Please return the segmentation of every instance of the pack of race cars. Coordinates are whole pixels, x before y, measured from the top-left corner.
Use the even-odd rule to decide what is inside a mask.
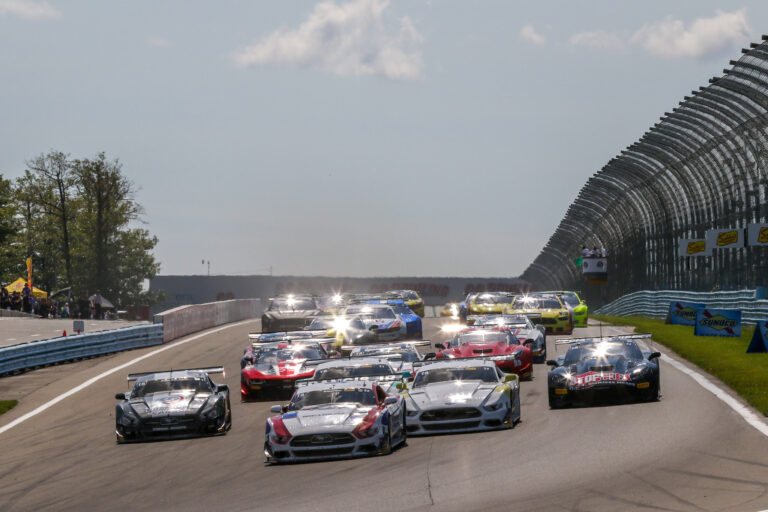
[[[289,403],[271,407],[272,417],[267,419],[264,446],[265,462],[274,463],[332,459],[389,453],[406,442],[407,436],[479,431],[512,428],[521,418],[520,381],[533,379],[534,363],[546,362],[551,368],[547,377],[549,406],[553,409],[619,395],[647,402],[660,399],[659,353],[647,348],[648,334],[556,340],[556,346],[567,346],[567,352],[547,361],[546,333],[572,333],[574,326],[586,325],[586,306],[575,292],[545,292],[523,296],[504,293],[471,294],[452,310],[462,322],[443,326],[450,339],[435,344],[422,339],[423,300],[413,291],[399,290],[379,295],[283,296],[271,300],[262,319],[262,333],[252,333],[241,357],[241,399],[246,402],[290,395]],[[224,372],[222,367],[161,371],[129,375],[132,391],[116,394],[116,436],[118,443],[192,436],[225,434],[232,426],[229,386],[215,383],[209,375]]]

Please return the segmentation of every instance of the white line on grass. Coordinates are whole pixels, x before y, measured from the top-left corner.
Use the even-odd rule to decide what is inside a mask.
[[[26,414],[5,425],[0,428],[0,434],[5,432],[25,421],[39,414],[57,403],[86,388],[105,377],[134,364],[157,354],[217,332],[253,321],[253,319],[230,324],[211,330],[206,331],[183,340],[159,348],[106,371],[59,395]]]
[[[759,416],[732,396],[725,390],[715,384],[702,374],[690,368],[666,353],[662,352],[663,360],[678,370],[689,376],[702,387],[710,392],[736,412],[748,423],[764,435],[768,437],[768,425]],[[622,331],[612,326],[609,327],[614,329],[621,335]],[[609,326],[603,326],[604,328]]]

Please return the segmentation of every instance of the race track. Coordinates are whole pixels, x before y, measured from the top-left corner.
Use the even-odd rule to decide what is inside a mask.
[[[477,510],[578,511],[623,510],[684,511],[717,510],[758,511],[768,508],[768,440],[733,411],[683,373],[663,362],[661,375],[664,398],[659,402],[550,411],[546,402],[546,365],[535,365],[533,382],[522,382],[522,423],[510,431],[410,438],[407,446],[386,457],[269,467],[263,465],[264,424],[271,402],[241,404],[239,400],[239,361],[249,331],[259,329],[256,321],[231,326],[155,355],[105,377],[41,413],[0,434],[0,510],[286,510]],[[117,446],[114,434],[114,393],[128,390],[125,377],[128,372],[222,364],[228,369],[225,381],[233,392],[233,429],[227,436]],[[19,407],[0,417],[0,427],[95,376],[155,349],[155,347],[43,369],[0,380],[0,398],[20,398]],[[440,319],[425,319],[425,334],[437,342]],[[597,333],[597,327],[575,330],[578,336]],[[554,356],[553,336],[547,350]]]

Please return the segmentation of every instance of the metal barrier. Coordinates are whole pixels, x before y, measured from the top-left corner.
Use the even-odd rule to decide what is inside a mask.
[[[738,309],[742,311],[742,322],[753,322],[768,321],[768,300],[755,300],[755,290],[747,290],[711,292],[698,292],[667,290],[662,291],[640,291],[625,295],[614,301],[598,309],[595,314],[622,316],[629,316],[638,315],[656,317],[666,317],[669,310],[669,302],[676,301],[699,302],[713,308]]]
[[[235,299],[225,301],[181,306],[158,314],[154,316],[154,323],[163,325],[164,342],[167,342],[194,332],[224,324],[252,318],[258,318],[262,311],[260,299]]]
[[[163,344],[163,326],[158,324],[137,326],[88,334],[76,335],[26,343],[0,348],[0,374],[52,364],[150,346]]]

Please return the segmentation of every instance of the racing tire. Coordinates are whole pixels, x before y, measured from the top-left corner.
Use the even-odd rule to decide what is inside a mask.
[[[387,427],[386,442],[386,447],[384,448],[380,448],[379,453],[379,455],[388,455],[392,453],[393,449],[392,444],[391,430],[388,425]]]
[[[558,397],[551,391],[549,391],[548,396],[549,405],[550,409],[559,409],[565,407],[567,403],[565,399]]]

